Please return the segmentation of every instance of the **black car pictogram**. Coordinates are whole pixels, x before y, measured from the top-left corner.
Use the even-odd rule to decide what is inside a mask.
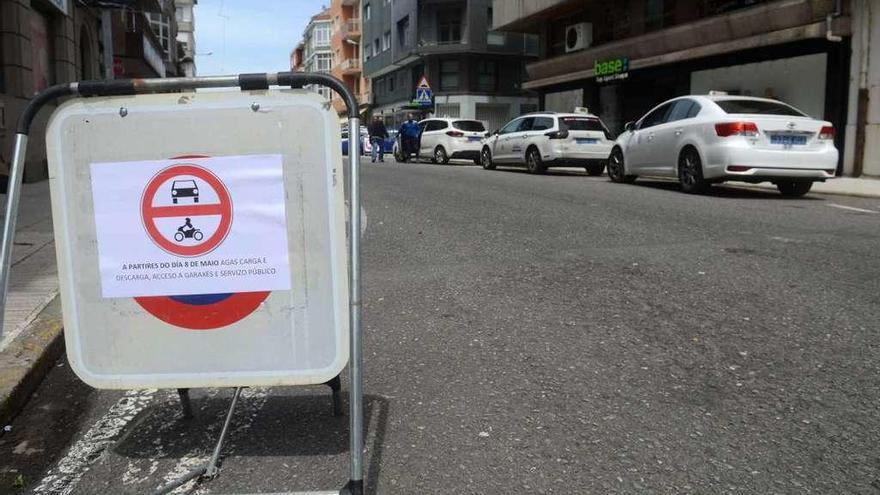
[[[173,203],[177,204],[179,198],[192,198],[194,203],[199,203],[199,190],[194,180],[175,180],[172,184],[171,194]]]

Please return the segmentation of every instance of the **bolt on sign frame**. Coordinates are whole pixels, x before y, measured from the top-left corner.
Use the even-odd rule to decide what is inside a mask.
[[[36,95],[25,108],[18,121],[8,184],[7,205],[0,247],[0,338],[3,331],[3,317],[7,299],[12,249],[18,211],[28,138],[34,118],[42,107],[62,97],[80,97],[131,96],[150,93],[169,93],[208,88],[238,88],[242,91],[268,90],[272,86],[299,88],[312,83],[329,87],[342,97],[347,109],[349,130],[360,128],[357,100],[341,81],[327,74],[281,72],[185,78],[109,80],[105,81],[84,81],[55,85]],[[339,493],[347,495],[360,495],[364,493],[363,466],[363,408],[360,247],[361,213],[359,157],[361,149],[359,140],[350,140],[348,195],[350,214],[348,234],[349,244],[348,299],[349,347],[350,480],[340,491],[312,493]],[[160,488],[156,493],[167,493],[192,479],[215,476],[221,447],[226,435],[235,405],[240,396],[241,388],[237,386],[218,442],[208,464],[175,482]],[[339,381],[337,376],[327,384],[338,391]],[[181,397],[185,413],[188,408],[188,398],[183,391]]]

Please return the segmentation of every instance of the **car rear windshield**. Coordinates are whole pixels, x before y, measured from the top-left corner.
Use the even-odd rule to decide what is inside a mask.
[[[798,116],[802,117],[806,115],[792,107],[783,103],[761,100],[739,99],[733,100],[717,100],[714,102],[728,114],[746,114],[769,115]]]
[[[468,120],[453,121],[453,127],[459,130],[469,132],[485,132],[485,128],[482,122],[478,121]]]
[[[574,131],[595,131],[604,132],[605,130],[603,125],[598,119],[581,117],[565,117],[560,119],[568,129]]]

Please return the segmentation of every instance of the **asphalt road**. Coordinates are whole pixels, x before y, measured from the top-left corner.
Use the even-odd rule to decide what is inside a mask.
[[[365,164],[363,185],[368,224],[364,239],[366,440],[369,487],[382,494],[719,493],[880,493],[880,372],[875,354],[880,346],[880,200],[813,195],[793,201],[776,194],[718,187],[709,196],[687,196],[665,181],[620,185],[574,172],[534,176],[512,170],[485,171],[475,166]],[[207,459],[231,391],[195,391],[196,419],[182,419],[174,391],[99,392],[79,383],[62,359],[9,432],[0,433],[0,493],[146,493]],[[235,419],[220,477],[178,493],[236,493],[339,488],[348,478],[346,418],[333,418],[325,387],[248,390]]]

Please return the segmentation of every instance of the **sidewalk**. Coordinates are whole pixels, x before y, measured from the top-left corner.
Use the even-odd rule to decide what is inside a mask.
[[[62,351],[62,321],[60,303],[57,297],[59,290],[51,214],[48,181],[35,184],[28,184],[23,187],[16,232],[12,254],[12,263],[2,339],[0,343],[0,426],[5,425],[18,413]],[[5,210],[6,196],[0,194],[1,208]]]
[[[12,252],[12,268],[10,273],[9,292],[5,312],[4,325],[0,347],[0,353],[18,336],[57,295],[59,290],[50,203],[48,181],[33,184],[25,184],[22,191],[16,235]],[[4,210],[1,218],[5,218],[6,195],[0,195],[0,209]]]

